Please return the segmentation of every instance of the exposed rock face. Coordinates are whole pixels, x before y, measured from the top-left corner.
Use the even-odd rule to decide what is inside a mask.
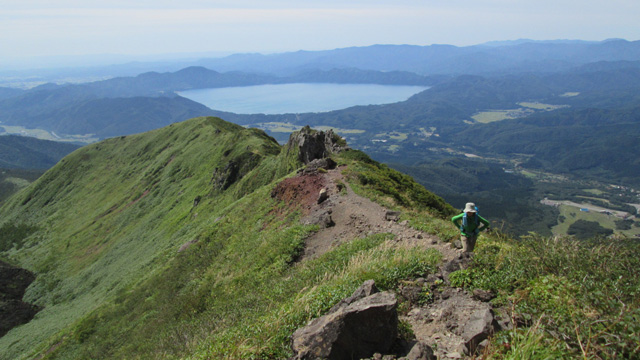
[[[491,308],[488,307],[484,308],[480,308],[473,313],[467,322],[462,325],[461,337],[465,340],[465,345],[471,354],[475,353],[480,343],[489,337],[489,335],[493,334],[498,327],[497,323],[494,318]]]
[[[401,213],[402,212],[396,211],[387,211],[385,214],[385,220],[390,221],[398,221],[400,217]]]
[[[15,267],[0,261],[0,337],[4,336],[11,329],[16,326],[29,322],[40,309],[36,306],[23,302],[22,298],[26,289],[35,279],[34,274],[24,269]]]
[[[328,314],[313,320],[306,326],[296,331],[292,337],[295,355],[294,359],[326,359],[345,360],[366,358],[370,357],[375,353],[385,353],[389,351],[397,336],[398,327],[397,302],[394,294],[389,292],[377,292],[372,281],[366,283],[350,297],[342,301],[331,309]]]
[[[436,358],[431,347],[428,346],[419,342],[414,345],[410,351],[404,359],[409,360],[435,360]]]
[[[324,158],[320,159],[316,159],[307,164],[307,165],[302,171],[304,174],[317,172],[321,169],[326,170],[330,170],[336,168],[337,165],[335,161],[330,158]]]
[[[312,130],[309,126],[305,126],[299,131],[292,133],[287,145],[289,151],[298,150],[298,160],[307,165],[314,160],[328,157],[330,154],[339,152],[348,148],[343,139],[331,130],[325,131],[327,132]]]
[[[227,189],[232,185],[241,179],[255,167],[259,164],[261,157],[256,154],[246,152],[228,161],[224,167],[218,167],[213,170],[210,182],[215,190],[223,191]]]
[[[412,326],[419,342],[433,347],[437,356],[441,358],[453,358],[476,354],[479,349],[479,345],[492,334],[501,329],[495,318],[490,304],[474,300],[470,295],[459,289],[449,288],[439,295],[439,299],[427,307],[414,309],[408,315],[408,319]]]

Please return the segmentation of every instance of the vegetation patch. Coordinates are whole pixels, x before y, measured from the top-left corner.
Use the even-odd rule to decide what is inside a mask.
[[[64,142],[85,143],[87,144],[95,142],[99,140],[94,134],[85,134],[59,135],[49,131],[40,129],[32,129],[20,126],[0,125],[7,134],[12,134],[37,138],[42,140],[46,140]]]
[[[545,111],[551,111],[563,108],[566,108],[570,106],[566,105],[557,105],[547,104],[536,102],[521,102],[517,104],[519,105],[528,108]]]
[[[482,123],[484,124],[499,121],[510,119],[514,119],[518,118],[525,117],[532,114],[532,110],[530,110],[519,108],[520,109],[502,110],[497,110],[485,111],[479,112],[471,116],[477,123]]]
[[[352,159],[362,159],[363,161],[351,162],[346,174],[354,191],[368,197],[373,198],[385,206],[392,208],[398,206],[432,211],[441,216],[452,215],[456,211],[441,198],[430,192],[416,182],[409,176],[392,169],[385,165],[373,161],[365,154],[356,150],[351,150],[340,154],[340,162],[344,163]]]
[[[633,237],[637,234],[640,234],[640,228],[634,226],[621,228],[617,223],[624,220],[615,216],[602,213],[595,211],[584,212],[575,207],[566,205],[559,205],[559,218],[564,221],[558,221],[557,225],[552,228],[553,233],[559,235],[567,235],[571,226],[578,221],[598,224],[598,228],[608,229],[623,236]],[[637,223],[637,220],[629,219],[627,222]],[[585,236],[590,237],[595,235],[595,233],[591,234],[585,234]]]
[[[38,230],[38,227],[31,225],[23,223],[16,224],[12,223],[4,223],[0,228],[0,251],[4,252],[10,250],[14,247],[17,251],[22,247],[28,237],[32,234]]]
[[[640,290],[640,278],[632,271],[640,265],[640,261],[636,255],[640,248],[640,244],[634,241],[575,240],[568,238],[542,238],[534,236],[517,241],[504,237],[494,237],[492,241],[480,241],[471,268],[453,273],[450,278],[453,285],[495,291],[499,296],[494,302],[512,309],[511,318],[522,319],[524,323],[536,324],[528,333],[518,329],[496,337],[494,344],[504,343],[505,336],[511,339],[511,346],[496,350],[495,358],[516,358],[510,355],[527,348],[542,349],[548,345],[560,352],[558,344],[562,344],[564,349],[559,354],[565,356],[591,358],[634,358],[640,355],[640,299],[637,295]]]

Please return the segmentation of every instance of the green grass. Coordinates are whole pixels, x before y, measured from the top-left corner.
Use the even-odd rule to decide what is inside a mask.
[[[640,234],[640,227],[633,227],[628,230],[620,230],[616,229],[615,220],[622,220],[616,216],[603,214],[595,211],[584,212],[575,207],[566,205],[559,205],[560,215],[564,220],[552,228],[552,232],[557,235],[566,235],[568,230],[571,225],[578,220],[583,220],[596,222],[605,228],[614,230],[616,233],[631,237],[637,234]]]
[[[316,259],[300,261],[305,239],[319,228],[300,225],[301,210],[270,197],[278,180],[292,175],[299,166],[296,150],[281,146],[258,130],[242,128],[213,118],[199,118],[145,134],[106,140],[74,152],[28,187],[12,197],[1,207],[2,258],[36,272],[37,280],[29,289],[25,299],[45,307],[32,322],[15,329],[0,339],[0,359],[29,359],[45,353],[45,359],[154,358],[179,359],[278,359],[291,357],[290,336],[295,330],[326,311],[368,279],[374,279],[380,289],[395,291],[401,281],[425,276],[436,271],[442,257],[437,251],[398,245],[387,233],[349,241]],[[532,320],[531,325],[495,335],[485,357],[494,359],[582,357],[587,359],[640,357],[640,277],[635,276],[640,265],[638,242],[529,237],[514,240],[498,232],[482,234],[471,268],[450,274],[452,285],[493,291],[498,295],[494,302],[515,317]],[[360,151],[351,150],[334,157],[354,191],[392,209],[401,210],[410,226],[450,241],[460,236],[448,218],[457,211],[409,177],[376,162]]]
[[[480,112],[472,116],[475,121],[479,123],[487,123],[523,117],[529,114],[522,109],[511,109],[509,110],[500,110],[486,111]]]
[[[392,140],[400,142],[405,140],[408,138],[408,134],[400,132],[394,131],[390,132],[388,132],[380,133],[376,134],[375,137],[388,138]]]
[[[521,102],[517,104],[519,105],[528,108],[545,111],[552,111],[557,109],[569,107],[566,105],[557,105],[547,104],[536,102]]]
[[[338,160],[339,164],[350,164],[349,168],[345,174],[355,192],[372,199],[389,208],[400,206],[411,209],[426,210],[435,215],[447,217],[457,211],[441,198],[430,192],[414,181],[411,177],[372,160],[365,153],[355,150],[350,150],[341,154]]]
[[[374,279],[382,289],[393,289],[399,281],[433,272],[440,258],[436,252],[390,246],[386,234],[353,241],[317,259],[298,263],[304,239],[318,228],[299,225],[300,211],[270,197],[276,180],[295,173],[298,167],[297,150],[281,146],[257,129],[247,129],[212,118],[198,118],[144,134],[115,138],[88,146],[68,156],[32,184],[11,198],[1,207],[3,227],[18,235],[5,239],[3,257],[38,274],[24,299],[45,307],[34,320],[0,338],[0,358],[24,359],[48,352],[47,358],[282,358],[290,356],[289,337],[294,330],[345,297],[367,279]],[[405,176],[371,160],[361,152],[349,151],[335,159],[342,164],[348,164],[350,181],[363,193],[382,197],[394,207],[418,206],[422,212],[447,213],[447,204]]]
[[[584,189],[583,191],[596,195],[600,195],[605,194],[605,192],[599,189]]]
[[[21,250],[16,247],[5,252],[5,256],[24,267],[37,273],[36,281],[28,290],[24,299],[45,307],[35,320],[13,331],[0,340],[0,347],[6,356],[15,357],[33,350],[40,350],[49,338],[117,294],[123,287],[137,282],[161,268],[176,252],[181,245],[196,238],[203,225],[218,217],[224,217],[223,209],[253,189],[289,172],[293,166],[279,145],[262,133],[213,119],[203,118],[177,124],[145,134],[111,139],[88,146],[68,156],[29,187],[9,199],[1,209],[3,224],[37,224],[41,229],[23,240]],[[225,175],[225,168],[232,162],[238,164],[237,173],[244,176],[225,191],[216,180],[214,174]],[[199,197],[201,202],[194,207],[194,200]]]
[[[538,325],[515,346],[537,349],[541,354],[548,344],[562,345],[562,357],[579,357],[589,359],[637,358],[640,354],[640,297],[640,280],[634,271],[640,264],[637,254],[640,244],[633,241],[615,241],[597,240],[579,241],[568,238],[549,238],[531,237],[517,241],[501,236],[494,236],[491,240],[480,242],[471,268],[450,274],[452,285],[491,290],[498,294],[495,304],[505,305],[511,312],[511,316],[536,320]],[[532,350],[497,347],[505,337],[514,339],[522,336],[518,329],[494,338],[494,358],[516,358],[522,354],[531,354]]]

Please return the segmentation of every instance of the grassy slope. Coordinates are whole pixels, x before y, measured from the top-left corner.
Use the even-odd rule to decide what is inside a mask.
[[[86,147],[64,159],[31,186],[7,201],[1,210],[3,222],[16,224],[29,223],[39,227],[22,249],[6,254],[25,267],[38,273],[36,284],[29,289],[26,299],[46,307],[35,320],[0,340],[3,354],[16,354],[32,348],[114,295],[123,285],[136,283],[174,256],[179,245],[198,238],[201,226],[224,214],[224,208],[241,196],[242,183],[257,182],[270,182],[282,167],[272,166],[259,174],[249,171],[264,158],[273,158],[280,153],[280,146],[262,133],[246,129],[212,118],[201,118],[141,135],[112,139]],[[239,164],[239,172],[247,172],[246,178],[225,191],[210,183],[216,168],[223,169],[231,160]],[[197,207],[193,204],[197,197],[202,198]],[[279,176],[289,171],[285,166]]]
[[[395,289],[400,281],[431,273],[439,260],[439,254],[419,248],[396,248],[385,234],[352,241],[312,261],[295,262],[305,237],[316,228],[299,225],[299,212],[271,198],[272,181],[295,169],[294,154],[288,154],[263,135],[212,119],[196,119],[144,135],[100,143],[74,154],[16,197],[0,211],[13,223],[30,219],[41,226],[22,250],[9,252],[15,261],[39,272],[38,285],[30,288],[30,298],[48,306],[35,320],[0,339],[0,353],[5,358],[25,358],[51,349],[46,358],[227,358],[246,359],[285,358],[290,356],[289,337],[294,330],[352,292],[363,280],[373,278],[382,289]],[[537,237],[516,241],[497,233],[482,234],[472,268],[451,274],[452,281],[461,287],[490,289],[498,294],[495,305],[505,305],[513,318],[538,320],[528,330],[523,327],[498,334],[492,341],[485,358],[499,359],[584,357],[589,358],[637,357],[640,316],[637,242],[578,242],[567,239],[542,239]],[[371,160],[360,152],[349,151],[336,159],[348,167],[344,173],[355,191],[403,211],[410,225],[450,240],[457,237],[457,230],[446,220],[432,214],[450,215],[452,208],[405,176]],[[257,167],[225,191],[213,189],[212,171],[228,163],[227,158],[241,158]],[[177,249],[188,241],[196,241],[181,253]],[[261,154],[260,161],[251,160],[254,153]],[[107,170],[116,181],[107,181]],[[129,158],[138,154],[140,161]]]
[[[297,168],[296,158],[260,131],[246,129],[212,118],[199,118],[140,135],[110,139],[81,149],[64,159],[31,186],[10,199],[1,210],[5,224],[30,224],[38,226],[20,250],[12,249],[4,254],[39,275],[34,286],[29,289],[26,299],[46,307],[35,319],[0,339],[3,358],[21,358],[55,348],[48,356],[56,358],[226,356],[286,356],[289,350],[287,340],[294,328],[325,310],[368,278],[376,278],[382,287],[391,287],[401,278],[424,273],[438,261],[437,253],[387,248],[384,235],[360,240],[316,261],[300,265],[294,262],[305,236],[316,228],[299,226],[297,211],[271,199],[272,182]],[[408,206],[422,203],[421,208],[448,214],[452,208],[405,176],[369,160],[366,156],[357,152],[341,160],[359,171],[350,175],[357,180],[359,173],[367,173],[364,189]],[[227,187],[223,177],[232,162],[243,178]],[[195,242],[182,253],[177,250],[190,241]]]

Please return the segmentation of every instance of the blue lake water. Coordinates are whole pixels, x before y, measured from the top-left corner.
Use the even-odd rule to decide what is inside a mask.
[[[341,109],[357,105],[387,104],[406,100],[411,96],[428,88],[421,86],[399,86],[367,84],[337,84],[315,83],[296,83],[294,84],[266,85],[190,90],[179,92],[179,95],[197,102],[215,110],[231,112],[239,114],[274,114],[316,112],[323,112]]]

